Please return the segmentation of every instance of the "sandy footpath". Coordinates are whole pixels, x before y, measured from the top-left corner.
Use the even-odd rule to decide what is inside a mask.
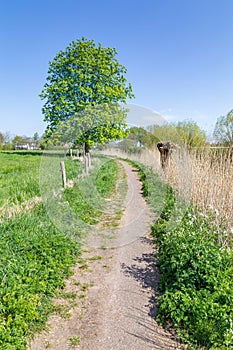
[[[121,162],[127,174],[128,190],[125,201],[125,210],[120,226],[115,234],[116,238],[109,239],[109,249],[93,248],[89,247],[83,255],[86,262],[85,269],[81,262],[74,267],[74,274],[67,282],[66,291],[76,293],[76,302],[69,311],[68,317],[62,317],[58,314],[51,317],[48,323],[47,330],[36,336],[29,346],[28,350],[41,350],[45,349],[60,350],[76,349],[87,350],[132,350],[161,349],[179,349],[179,345],[175,338],[155,322],[157,288],[159,275],[156,263],[155,247],[150,236],[150,227],[153,216],[141,193],[141,185],[138,179],[137,172],[125,162]],[[57,300],[58,305],[65,301]]]

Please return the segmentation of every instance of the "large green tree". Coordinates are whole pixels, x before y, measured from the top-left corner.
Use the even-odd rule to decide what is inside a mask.
[[[170,141],[182,147],[187,147],[185,148],[190,149],[193,147],[197,147],[202,146],[206,144],[206,135],[204,131],[199,127],[197,123],[191,120],[187,120],[174,123],[166,123],[163,125],[155,125],[148,128],[151,133],[160,141]]]
[[[214,138],[216,142],[217,143],[228,146],[233,146],[233,109],[225,116],[220,116],[217,120],[214,131]]]
[[[12,143],[13,147],[15,148],[17,145],[22,144],[24,143],[24,139],[23,136],[17,135],[13,138]]]
[[[54,133],[61,135],[64,131],[66,142],[68,138],[69,129],[71,132],[71,140],[85,145],[86,153],[88,153],[91,146],[96,142],[104,143],[112,139],[119,139],[124,135],[126,124],[125,125],[126,115],[124,109],[119,106],[119,103],[126,103],[127,98],[133,98],[132,88],[125,76],[127,70],[116,58],[117,52],[115,48],[104,47],[100,44],[97,45],[93,40],[82,38],[69,44],[64,51],[60,51],[49,65],[47,81],[40,96],[45,102],[42,111],[44,115],[44,120],[48,123],[47,130],[48,136]],[[63,125],[67,123],[67,127]]]

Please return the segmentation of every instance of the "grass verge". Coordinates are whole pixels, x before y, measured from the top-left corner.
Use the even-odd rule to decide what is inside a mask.
[[[97,190],[100,194],[102,197],[107,198],[115,191],[116,187],[116,183],[118,176],[118,167],[116,163],[116,161],[110,159],[101,166],[97,174],[95,183],[96,183]]]
[[[70,206],[79,219],[86,223],[91,225],[96,224],[102,220],[105,215],[105,211],[107,203],[106,199],[114,194],[116,187],[117,181],[119,174],[119,170],[116,161],[109,159],[103,158],[95,160],[98,162],[94,166],[90,171],[89,176],[83,178],[78,182],[75,183],[73,188],[68,188],[64,191],[64,195]]]

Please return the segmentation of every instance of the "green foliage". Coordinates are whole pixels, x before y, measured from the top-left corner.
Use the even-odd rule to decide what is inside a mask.
[[[125,152],[134,153],[140,153],[144,147],[148,147],[150,148],[156,146],[157,143],[160,139],[151,132],[146,130],[142,127],[131,127],[128,131],[128,136],[122,141],[117,146]]]
[[[73,211],[77,217],[79,219],[86,223],[91,224],[95,224],[99,222],[99,220],[101,213],[99,209],[97,203],[94,207],[92,204],[88,195],[86,199],[85,193],[80,189],[79,184],[75,184],[73,188],[67,188],[64,193],[65,199],[68,202],[70,207]]]
[[[189,148],[189,149],[193,147],[199,147],[205,145],[206,141],[206,135],[204,131],[200,129],[196,122],[192,121],[184,121],[182,122],[178,122],[176,125],[176,129],[180,140],[185,147]]]
[[[110,48],[105,48],[100,44],[96,45],[94,41],[83,38],[69,44],[64,51],[60,51],[49,65],[47,81],[40,96],[45,102],[43,109],[44,119],[48,124],[48,135],[55,131],[60,124],[70,119],[75,122],[76,141],[80,143],[86,142],[88,146],[92,146],[94,142],[104,142],[113,138],[118,138],[122,136],[122,131],[125,127],[125,117],[124,113],[118,118],[113,118],[112,122],[108,117],[105,124],[106,111],[102,111],[103,117],[92,111],[92,108],[101,105],[105,110],[108,105],[116,107],[119,102],[126,102],[127,97],[131,98],[133,97],[131,84],[127,84],[125,76],[127,71],[125,67],[118,62],[116,58],[117,53],[116,49]],[[84,128],[84,134],[76,130],[77,121],[79,126]],[[88,111],[82,114],[84,110]]]
[[[158,138],[158,136],[153,134],[154,133],[148,132],[144,139],[144,145],[149,148],[154,148],[161,139],[164,139],[162,138]]]
[[[200,129],[196,122],[187,120],[189,121],[184,121],[176,123],[167,123],[163,125],[156,125],[149,128],[150,132],[160,141],[171,141],[181,146],[185,146],[187,148],[197,147],[205,145],[206,141],[206,135],[204,131]]]
[[[0,287],[0,349],[22,350],[26,349],[27,339],[33,330],[39,328],[46,320],[50,309],[51,311],[51,298],[59,287],[64,286],[64,278],[70,274],[70,266],[74,264],[76,256],[79,254],[79,244],[66,237],[52,225],[42,205],[38,205],[29,215],[23,214],[14,219],[0,224],[0,278],[1,282]]]
[[[103,164],[99,169],[96,178],[96,183],[97,191],[99,192],[102,197],[107,198],[113,193],[116,188],[116,183],[118,176],[118,167],[115,160],[109,160]]]
[[[4,141],[4,136],[0,131],[0,149],[1,151]]]
[[[17,146],[19,144],[23,144],[24,142],[24,138],[22,136],[16,135],[13,139],[12,141],[13,147]]]
[[[214,136],[215,141],[220,144],[228,146],[232,146],[233,144],[233,110],[232,110],[225,116],[223,116],[219,117],[216,123],[213,136]]]
[[[128,138],[135,141],[135,144],[138,144],[140,148],[143,144],[145,144],[146,137],[148,133],[143,127],[132,127],[129,129],[129,133]]]
[[[80,337],[78,336],[74,336],[69,339],[71,347],[72,346],[78,346],[80,343]]]
[[[156,175],[151,167],[144,166],[143,164],[134,161],[128,160],[128,162],[136,168],[137,168],[139,177],[142,183],[142,188],[143,194],[147,199],[156,215],[160,215],[161,212],[166,202],[167,198],[170,194],[170,190],[164,182],[162,182],[158,175]]]
[[[148,128],[150,134],[154,135],[155,139],[155,143],[154,144],[155,146],[157,142],[162,141],[171,141],[178,144],[180,140],[179,139],[179,138],[175,125],[171,123],[165,123],[162,125],[153,125]],[[152,139],[152,137],[149,138]]]
[[[13,145],[10,141],[6,141],[6,143],[5,141],[2,147],[3,150],[13,150]]]
[[[192,209],[189,209],[175,230],[169,231],[166,224],[168,218],[159,219],[154,226],[153,231],[159,245],[159,253],[158,253],[161,275],[160,286],[160,290],[163,294],[159,298],[159,311],[158,318],[163,324],[169,319],[177,330],[182,340],[204,346],[208,349],[227,349],[227,346],[233,346],[232,322],[233,312],[233,282],[232,278],[233,268],[233,253],[218,244],[218,233],[209,222],[210,219],[201,216]]]
[[[104,144],[110,140],[116,140],[121,139],[128,134],[126,122],[125,123],[126,115],[126,110],[118,104],[104,104],[93,106],[88,106],[82,111],[67,119],[65,123],[60,124],[53,133],[49,140],[53,144],[58,145],[67,144],[71,144],[75,146],[84,145],[85,143],[85,150],[91,147],[95,144]]]
[[[189,349],[200,349],[223,350],[233,348],[233,335],[232,331],[233,319],[233,252],[219,244],[219,232],[213,225],[213,218],[204,216],[192,207],[187,207],[186,212],[180,211],[179,202],[172,189],[168,186],[164,187],[163,207],[158,208],[159,197],[153,200],[152,189],[156,185],[155,193],[161,193],[159,179],[150,169],[136,163],[139,170],[140,178],[143,183],[144,194],[160,216],[152,228],[152,232],[158,246],[158,258],[160,270],[160,279],[159,290],[161,294],[158,299],[159,307],[157,319],[161,324],[169,323],[175,328],[182,341],[189,343]]]
[[[9,150],[13,149],[13,146],[11,140],[11,136],[9,132],[4,132],[6,133],[0,133],[0,150]]]
[[[131,139],[126,138],[124,139],[117,144],[118,148],[122,150],[124,152],[130,153],[132,154],[136,154],[141,153],[141,152],[143,148],[136,145],[135,141]]]

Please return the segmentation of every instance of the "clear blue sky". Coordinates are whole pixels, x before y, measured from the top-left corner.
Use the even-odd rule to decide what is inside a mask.
[[[0,44],[1,48],[0,63],[0,131],[15,134],[32,136],[36,132],[42,134],[46,125],[41,112],[42,104],[38,96],[42,89],[46,79],[49,61],[51,61],[59,50],[63,50],[72,41],[83,36],[101,43],[105,46],[115,47],[118,51],[118,60],[128,68],[127,78],[132,84],[136,98],[132,102],[160,113],[169,121],[191,119],[207,130],[212,129],[218,116],[226,114],[233,106],[233,0],[96,0],[9,0],[1,1],[0,16]]]

